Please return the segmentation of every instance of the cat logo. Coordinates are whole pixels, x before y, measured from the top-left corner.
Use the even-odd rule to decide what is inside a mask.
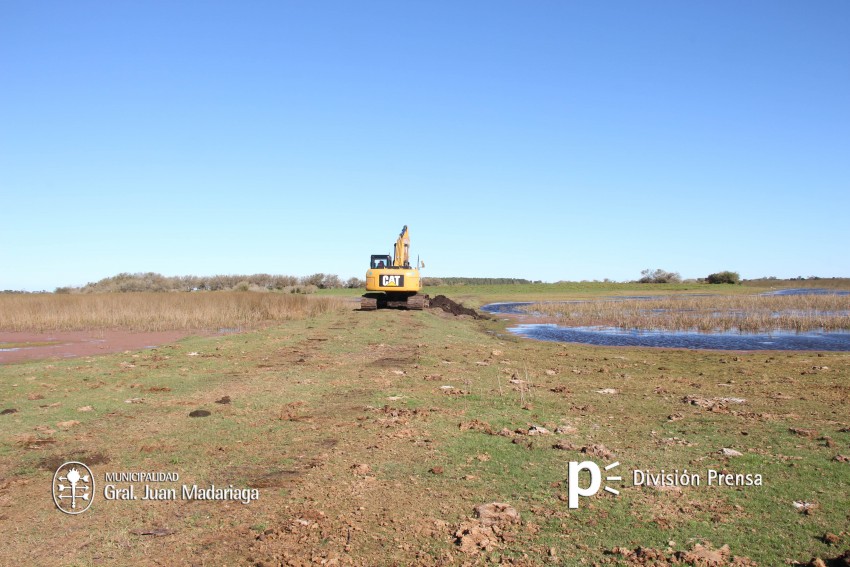
[[[404,275],[381,275],[380,284],[383,287],[402,287],[404,284]]]

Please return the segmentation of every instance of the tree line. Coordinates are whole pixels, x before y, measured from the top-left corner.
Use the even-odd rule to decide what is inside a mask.
[[[145,273],[123,273],[78,287],[64,287],[56,288],[55,293],[151,292],[186,291],[277,291],[293,293],[312,293],[319,289],[348,288],[357,288],[365,285],[362,279],[353,278],[343,281],[338,275],[319,273],[301,277],[286,275],[258,274],[244,275],[182,276],[165,276],[152,272]]]

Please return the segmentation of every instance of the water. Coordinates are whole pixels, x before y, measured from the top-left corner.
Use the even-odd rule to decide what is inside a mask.
[[[850,291],[842,290],[837,290],[821,288],[795,288],[793,289],[787,289],[765,292],[759,295],[834,295],[845,296],[850,295]]]
[[[553,324],[521,324],[508,328],[508,331],[522,337],[550,341],[579,343],[604,346],[627,346],[725,350],[790,350],[813,351],[850,351],[850,332],[834,332],[812,331],[799,333],[792,331],[775,331],[760,333],[742,333],[735,331],[718,331],[712,332],[622,329],[610,327],[565,327]],[[485,305],[480,310],[493,314],[534,315],[522,309],[535,302],[507,302]],[[824,294],[850,295],[848,291],[808,288],[772,291],[763,295],[789,295]],[[649,296],[632,296],[627,299],[649,299]],[[612,297],[604,300],[621,300],[625,297]]]
[[[527,338],[559,342],[569,342],[605,346],[627,346],[725,350],[789,350],[812,351],[850,351],[850,333],[838,332],[816,332],[796,333],[792,331],[773,331],[769,333],[751,334],[742,334],[734,331],[706,333],[690,331],[642,330],[628,330],[609,327],[564,327],[552,324],[522,324],[508,328],[511,333]]]

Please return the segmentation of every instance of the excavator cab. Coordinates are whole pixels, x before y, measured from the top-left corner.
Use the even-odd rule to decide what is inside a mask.
[[[370,267],[373,269],[379,269],[388,267],[392,266],[392,261],[390,255],[372,255],[371,258]]]

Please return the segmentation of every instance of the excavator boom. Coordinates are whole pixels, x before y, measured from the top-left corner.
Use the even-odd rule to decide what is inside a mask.
[[[407,225],[405,225],[402,230],[395,244],[393,264],[396,267],[409,267],[409,255],[410,237]]]

